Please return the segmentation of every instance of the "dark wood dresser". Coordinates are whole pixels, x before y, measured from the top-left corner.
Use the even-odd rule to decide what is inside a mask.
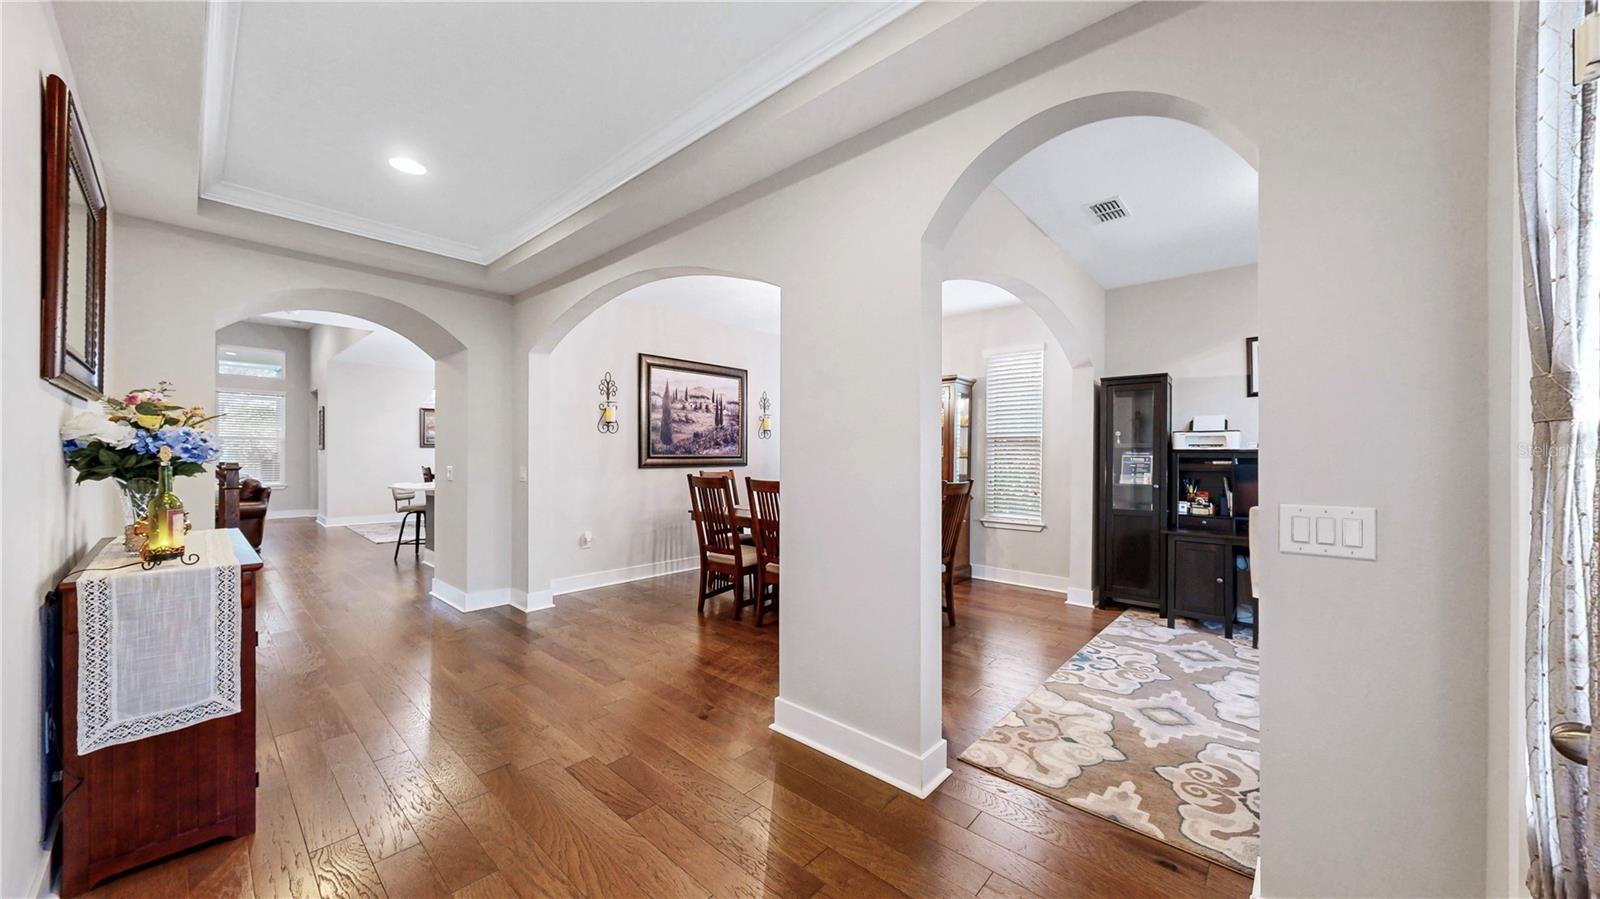
[[[77,577],[71,576],[57,587],[61,605],[60,673],[61,787],[64,795],[58,849],[61,855],[63,897],[75,897],[114,875],[216,839],[251,834],[255,828],[255,646],[257,641],[255,619],[256,574],[263,562],[237,528],[231,531],[234,552],[240,563],[241,631],[241,712],[166,733],[100,749],[81,757],[77,754],[79,638]],[[73,572],[87,564],[107,541],[103,541],[72,567]]]

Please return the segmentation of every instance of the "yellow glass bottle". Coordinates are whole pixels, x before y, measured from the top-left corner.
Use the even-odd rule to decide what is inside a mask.
[[[148,560],[164,559],[183,555],[185,545],[185,536],[188,526],[183,504],[172,488],[171,449],[163,446],[159,452],[160,463],[157,493],[148,505],[146,534],[147,538],[141,555]]]

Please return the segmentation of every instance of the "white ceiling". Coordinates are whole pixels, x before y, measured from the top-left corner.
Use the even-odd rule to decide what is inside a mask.
[[[1131,117],[1102,121],[1075,129],[1046,143],[1007,169],[995,182],[1022,211],[1106,289],[1255,263],[1257,255],[1257,178],[1255,170],[1220,140],[1202,128],[1167,118]],[[1099,224],[1085,207],[1116,196],[1128,212],[1127,218]]]
[[[944,281],[942,287],[942,313],[944,317],[984,311],[1020,304],[1021,300],[1010,292],[987,282],[960,279]]]
[[[231,128],[202,128],[203,110],[215,121],[220,107],[259,137],[263,121],[284,121],[287,133],[325,151],[325,141],[304,124],[339,118],[339,134],[364,122],[366,143],[330,150],[360,159],[360,177],[382,191],[353,201],[339,194],[291,197],[298,202],[461,243],[473,240],[420,217],[441,189],[399,184],[383,161],[394,152],[377,141],[418,139],[409,123],[421,112],[453,117],[477,111],[460,133],[474,148],[469,155],[447,135],[443,157],[432,144],[408,150],[432,168],[434,186],[473,171],[492,196],[484,224],[502,227],[513,204],[524,219],[533,221],[547,197],[546,169],[575,165],[567,141],[589,141],[595,170],[608,161],[604,150],[654,126],[653,109],[622,122],[607,109],[584,109],[614,130],[591,134],[586,126],[560,130],[521,111],[550,108],[572,112],[563,99],[609,89],[621,107],[638,112],[632,92],[664,103],[655,83],[678,71],[597,70],[586,57],[613,58],[619,41],[637,40],[638,27],[610,19],[606,33],[586,27],[582,15],[614,15],[586,4],[452,5],[480,23],[489,16],[559,15],[571,16],[565,33],[528,36],[510,56],[485,57],[478,46],[504,47],[506,39],[494,33],[475,43],[449,28],[378,45],[366,35],[395,32],[397,15],[424,26],[432,8],[393,4],[281,4],[260,13],[320,22],[361,11],[353,34],[343,34],[330,48],[323,33],[302,32],[280,49],[289,71],[252,60],[254,4],[244,4],[238,36],[238,88],[254,100],[207,88],[207,52],[226,43],[208,39],[208,6],[198,2],[58,2],[53,9],[76,77],[75,100],[86,121],[115,215],[137,217],[505,296],[553,281],[586,263],[739,191],[777,182],[772,176],[1048,44],[1086,29],[1083,52],[1183,9],[1114,1],[1064,3],[923,3],[772,96],[487,266],[198,197],[201,184],[218,176],[216,145],[245,161],[259,154],[219,141]],[[485,137],[521,124],[524,147],[508,155],[527,185],[508,185],[505,161]],[[428,83],[415,87],[413,72],[426,72],[471,88],[445,98]],[[712,34],[769,34],[769,19],[746,25],[742,7],[733,25],[712,27]],[[303,94],[260,89],[261,71],[276,72]],[[514,82],[491,78],[525,57],[531,75]],[[630,22],[651,23],[658,4],[629,4]],[[713,62],[696,61],[682,68],[709,84]],[[319,155],[308,162],[310,178],[335,167],[333,158]],[[689,20],[729,6],[682,4]],[[690,92],[673,77],[666,86],[680,100]],[[301,66],[322,72],[329,80],[312,82]],[[294,192],[297,183],[251,186]],[[617,71],[630,75],[625,92],[615,84]],[[782,6],[773,15],[800,16],[804,11]],[[535,57],[523,50],[537,43],[549,51]],[[209,164],[201,166],[203,131]],[[551,73],[552,59],[569,65]],[[678,42],[702,48],[698,37]]]
[[[775,335],[780,331],[780,288],[763,282],[722,276],[683,276],[651,282],[624,293],[612,302],[672,310],[679,313],[717,321],[732,327]]]
[[[285,327],[311,328],[319,324],[367,332],[366,336],[361,338],[337,354],[336,358],[343,362],[411,369],[434,369],[434,360],[427,353],[396,332],[361,318],[337,313],[318,310],[293,310],[263,314],[252,319],[262,323]]]
[[[785,86],[911,8],[909,4],[872,2],[436,3],[256,3],[213,3],[209,6],[200,190],[205,198],[478,263],[492,261]],[[386,164],[395,156],[413,157],[428,168],[424,176],[403,175]]]

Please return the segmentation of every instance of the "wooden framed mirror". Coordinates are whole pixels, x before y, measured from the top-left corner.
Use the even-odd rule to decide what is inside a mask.
[[[51,74],[45,82],[43,104],[43,205],[41,341],[41,377],[68,392],[91,400],[101,397],[105,381],[105,261],[108,209],[80,119],[64,80]]]

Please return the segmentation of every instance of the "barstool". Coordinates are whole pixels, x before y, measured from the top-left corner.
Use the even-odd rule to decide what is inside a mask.
[[[413,543],[416,557],[420,559],[420,551],[426,519],[426,504],[415,502],[416,491],[391,488],[392,495],[396,512],[403,513],[394,555],[394,560],[397,565],[399,549],[404,542],[404,529],[407,518],[414,514],[417,516]]]

